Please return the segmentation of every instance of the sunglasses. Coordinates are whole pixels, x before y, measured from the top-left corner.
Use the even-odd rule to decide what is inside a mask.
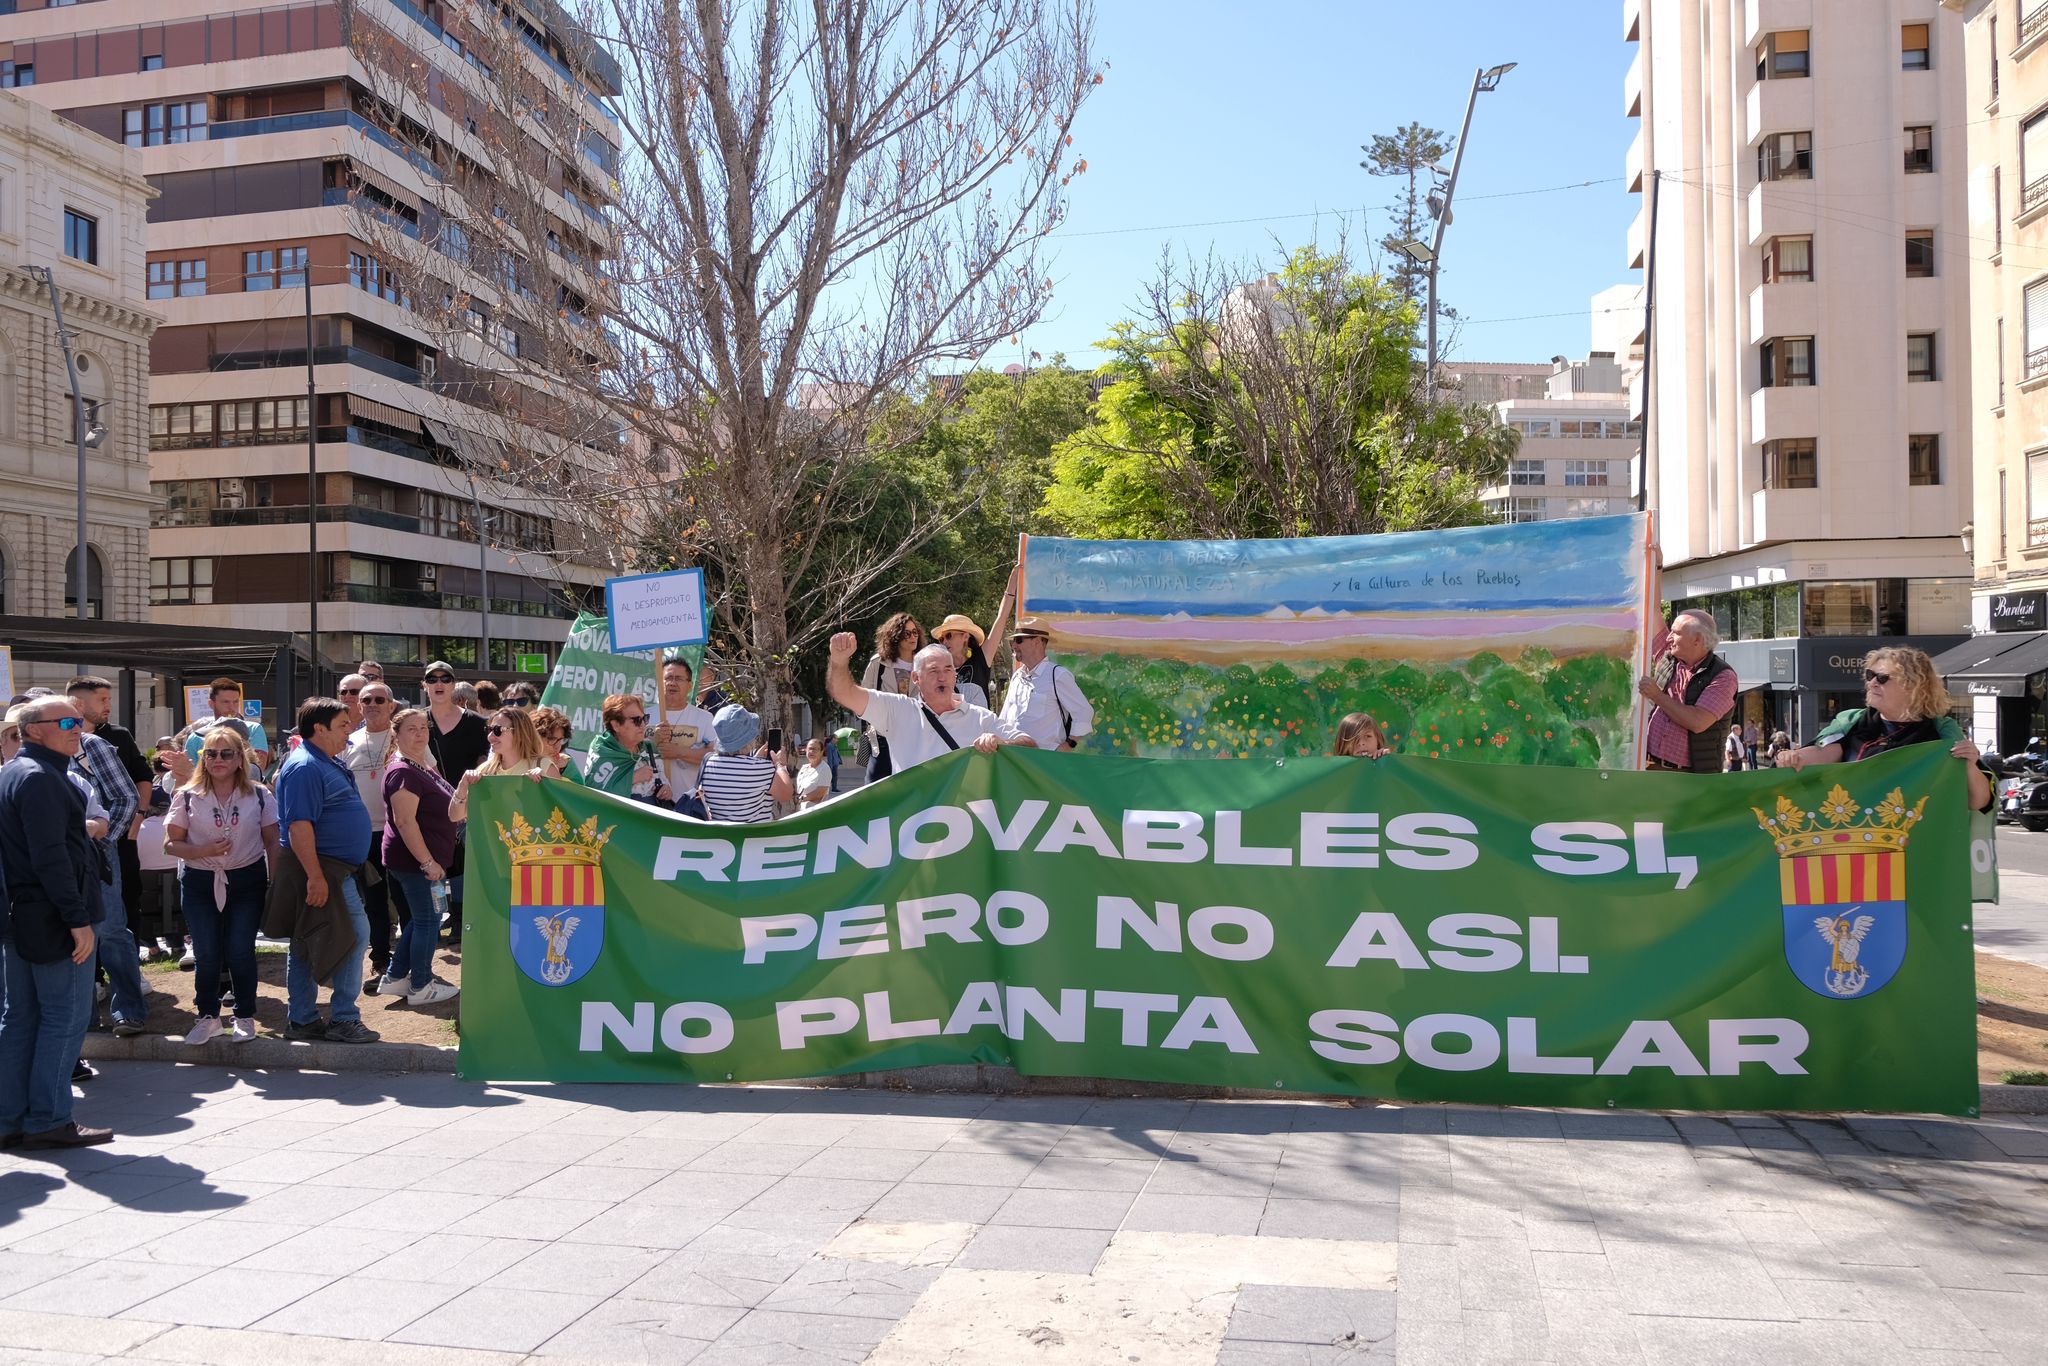
[[[1866,668],[1863,672],[1863,677],[1866,682],[1874,682],[1880,684],[1889,684],[1892,679],[1890,674]]]
[[[536,705],[535,699],[525,697],[521,697],[508,700],[508,705],[521,708],[529,708]]]
[[[424,680],[429,686],[450,685],[455,681],[453,675],[427,675]]]
[[[360,696],[362,689],[359,688],[355,689],[341,689],[339,693],[340,697]]]
[[[222,749],[222,750],[208,749],[203,751],[203,756],[208,759],[221,760],[232,760],[239,759],[240,755],[235,751]]]
[[[498,725],[491,725],[486,727],[486,731],[487,735],[494,738],[502,736],[508,733],[508,728]]]
[[[80,728],[83,724],[82,720],[77,717],[64,717],[60,718],[47,718],[23,722],[23,726],[32,725],[53,724],[63,731],[69,731]]]
[[[645,725],[648,718],[644,715],[629,715],[621,718],[621,723],[627,725]]]
[[[391,704],[392,699],[388,697],[364,697],[362,700],[362,705],[367,706],[383,706]]]

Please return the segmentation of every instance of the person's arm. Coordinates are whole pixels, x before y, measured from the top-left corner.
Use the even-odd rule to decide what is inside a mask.
[[[163,851],[167,856],[187,860],[223,857],[231,847],[231,840],[223,838],[210,844],[203,844],[190,838],[189,827],[167,817],[164,829],[165,837]],[[186,819],[189,820],[189,805],[186,809]]]
[[[18,817],[22,825],[27,854],[37,882],[64,922],[75,931],[84,926],[90,936],[91,909],[78,893],[78,872],[70,856],[70,831],[66,828],[76,813],[63,790],[53,790],[45,769],[24,775],[16,791]],[[54,782],[69,785],[69,778],[59,774]]]
[[[263,825],[261,832],[264,844],[267,875],[274,879],[276,875],[278,861],[281,856],[278,826],[274,823]]]
[[[314,827],[310,820],[295,820],[290,823],[288,833],[289,846],[304,872],[306,881],[305,901],[308,906],[319,908],[326,904],[330,891],[317,851]]]
[[[478,770],[472,769],[462,775],[455,788],[448,806],[448,817],[451,822],[459,824],[467,820],[468,792],[479,777]]]
[[[793,780],[787,767],[780,756],[769,756],[774,765],[774,771],[770,786],[770,795],[776,802],[789,803],[795,801]]]
[[[1822,765],[1842,762],[1844,746],[1838,741],[1795,748],[1787,752],[1780,760],[1780,765],[1798,771],[1810,765]]]
[[[1080,690],[1071,670],[1064,670],[1055,664],[1053,672],[1053,689],[1056,706],[1063,706],[1067,714],[1069,726],[1070,748],[1078,747],[1078,741],[1092,732],[1094,719],[1093,705]],[[1064,695],[1061,690],[1061,679],[1063,672],[1068,686]]]
[[[431,881],[441,881],[446,875],[445,869],[432,857],[417,820],[419,801],[417,794],[407,788],[399,787],[387,798],[387,814],[406,848],[420,866],[422,873]]]
[[[997,611],[987,631],[985,657],[992,665],[998,650],[1005,644],[1005,634],[1011,613],[1016,604],[1016,591],[1019,566],[1013,566]]]
[[[1730,669],[1716,677],[1700,697],[1698,704],[1691,706],[1646,678],[1639,681],[1638,690],[1642,695],[1683,729],[1693,733],[1701,733],[1724,721],[1733,706],[1736,689],[1736,677]]]
[[[850,675],[849,662],[859,645],[852,632],[839,632],[830,639],[826,679],[827,689],[834,701],[859,717],[865,719],[872,691],[869,687],[856,684]],[[871,666],[871,673],[877,666]]]

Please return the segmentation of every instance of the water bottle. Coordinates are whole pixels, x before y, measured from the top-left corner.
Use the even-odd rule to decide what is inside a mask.
[[[444,878],[429,883],[430,896],[437,919],[446,920],[450,905],[450,885],[448,880]]]

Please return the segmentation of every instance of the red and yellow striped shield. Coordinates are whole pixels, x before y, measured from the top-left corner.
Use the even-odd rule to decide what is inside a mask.
[[[581,862],[529,862],[512,867],[514,906],[564,908],[598,906],[604,902],[601,868],[594,864]]]
[[[1837,905],[1869,901],[1888,902],[1905,900],[1905,855],[1903,851],[1806,855],[1780,859],[1782,903],[1787,907]]]

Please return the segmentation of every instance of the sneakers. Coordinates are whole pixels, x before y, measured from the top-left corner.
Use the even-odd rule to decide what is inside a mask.
[[[20,1145],[25,1150],[66,1149],[109,1143],[113,1136],[111,1129],[83,1127],[71,1121],[66,1124],[50,1130],[24,1135]]]
[[[313,1021],[303,1024],[288,1020],[283,1034],[286,1039],[292,1041],[321,1041],[329,1037],[329,1028],[325,1021],[316,1017]]]
[[[194,971],[196,966],[196,959],[193,951],[188,942],[178,964],[180,970],[188,972]]]
[[[402,974],[395,977],[387,975],[374,980],[374,989],[367,984],[364,991],[368,994],[389,994],[402,998],[410,994],[409,974]]]
[[[362,1024],[360,1019],[330,1024],[326,1028],[324,1037],[326,1042],[349,1044],[355,1044],[373,1042],[379,1039],[379,1034]]]
[[[256,1022],[252,1016],[235,1016],[233,1022],[231,1042],[240,1043],[251,1041],[257,1037]]]
[[[459,988],[434,978],[426,986],[408,992],[405,998],[408,1004],[414,1006],[425,1006],[439,1003],[455,998],[459,993]]]
[[[97,1069],[81,1058],[75,1064],[71,1079],[73,1083],[83,1083],[93,1080],[99,1075]]]
[[[223,1033],[222,1023],[217,1016],[206,1016],[198,1019],[183,1040],[186,1045],[195,1046],[206,1044]]]
[[[146,1026],[141,1022],[116,1016],[112,1025],[112,1033],[117,1037],[133,1037],[141,1035],[146,1032]]]

